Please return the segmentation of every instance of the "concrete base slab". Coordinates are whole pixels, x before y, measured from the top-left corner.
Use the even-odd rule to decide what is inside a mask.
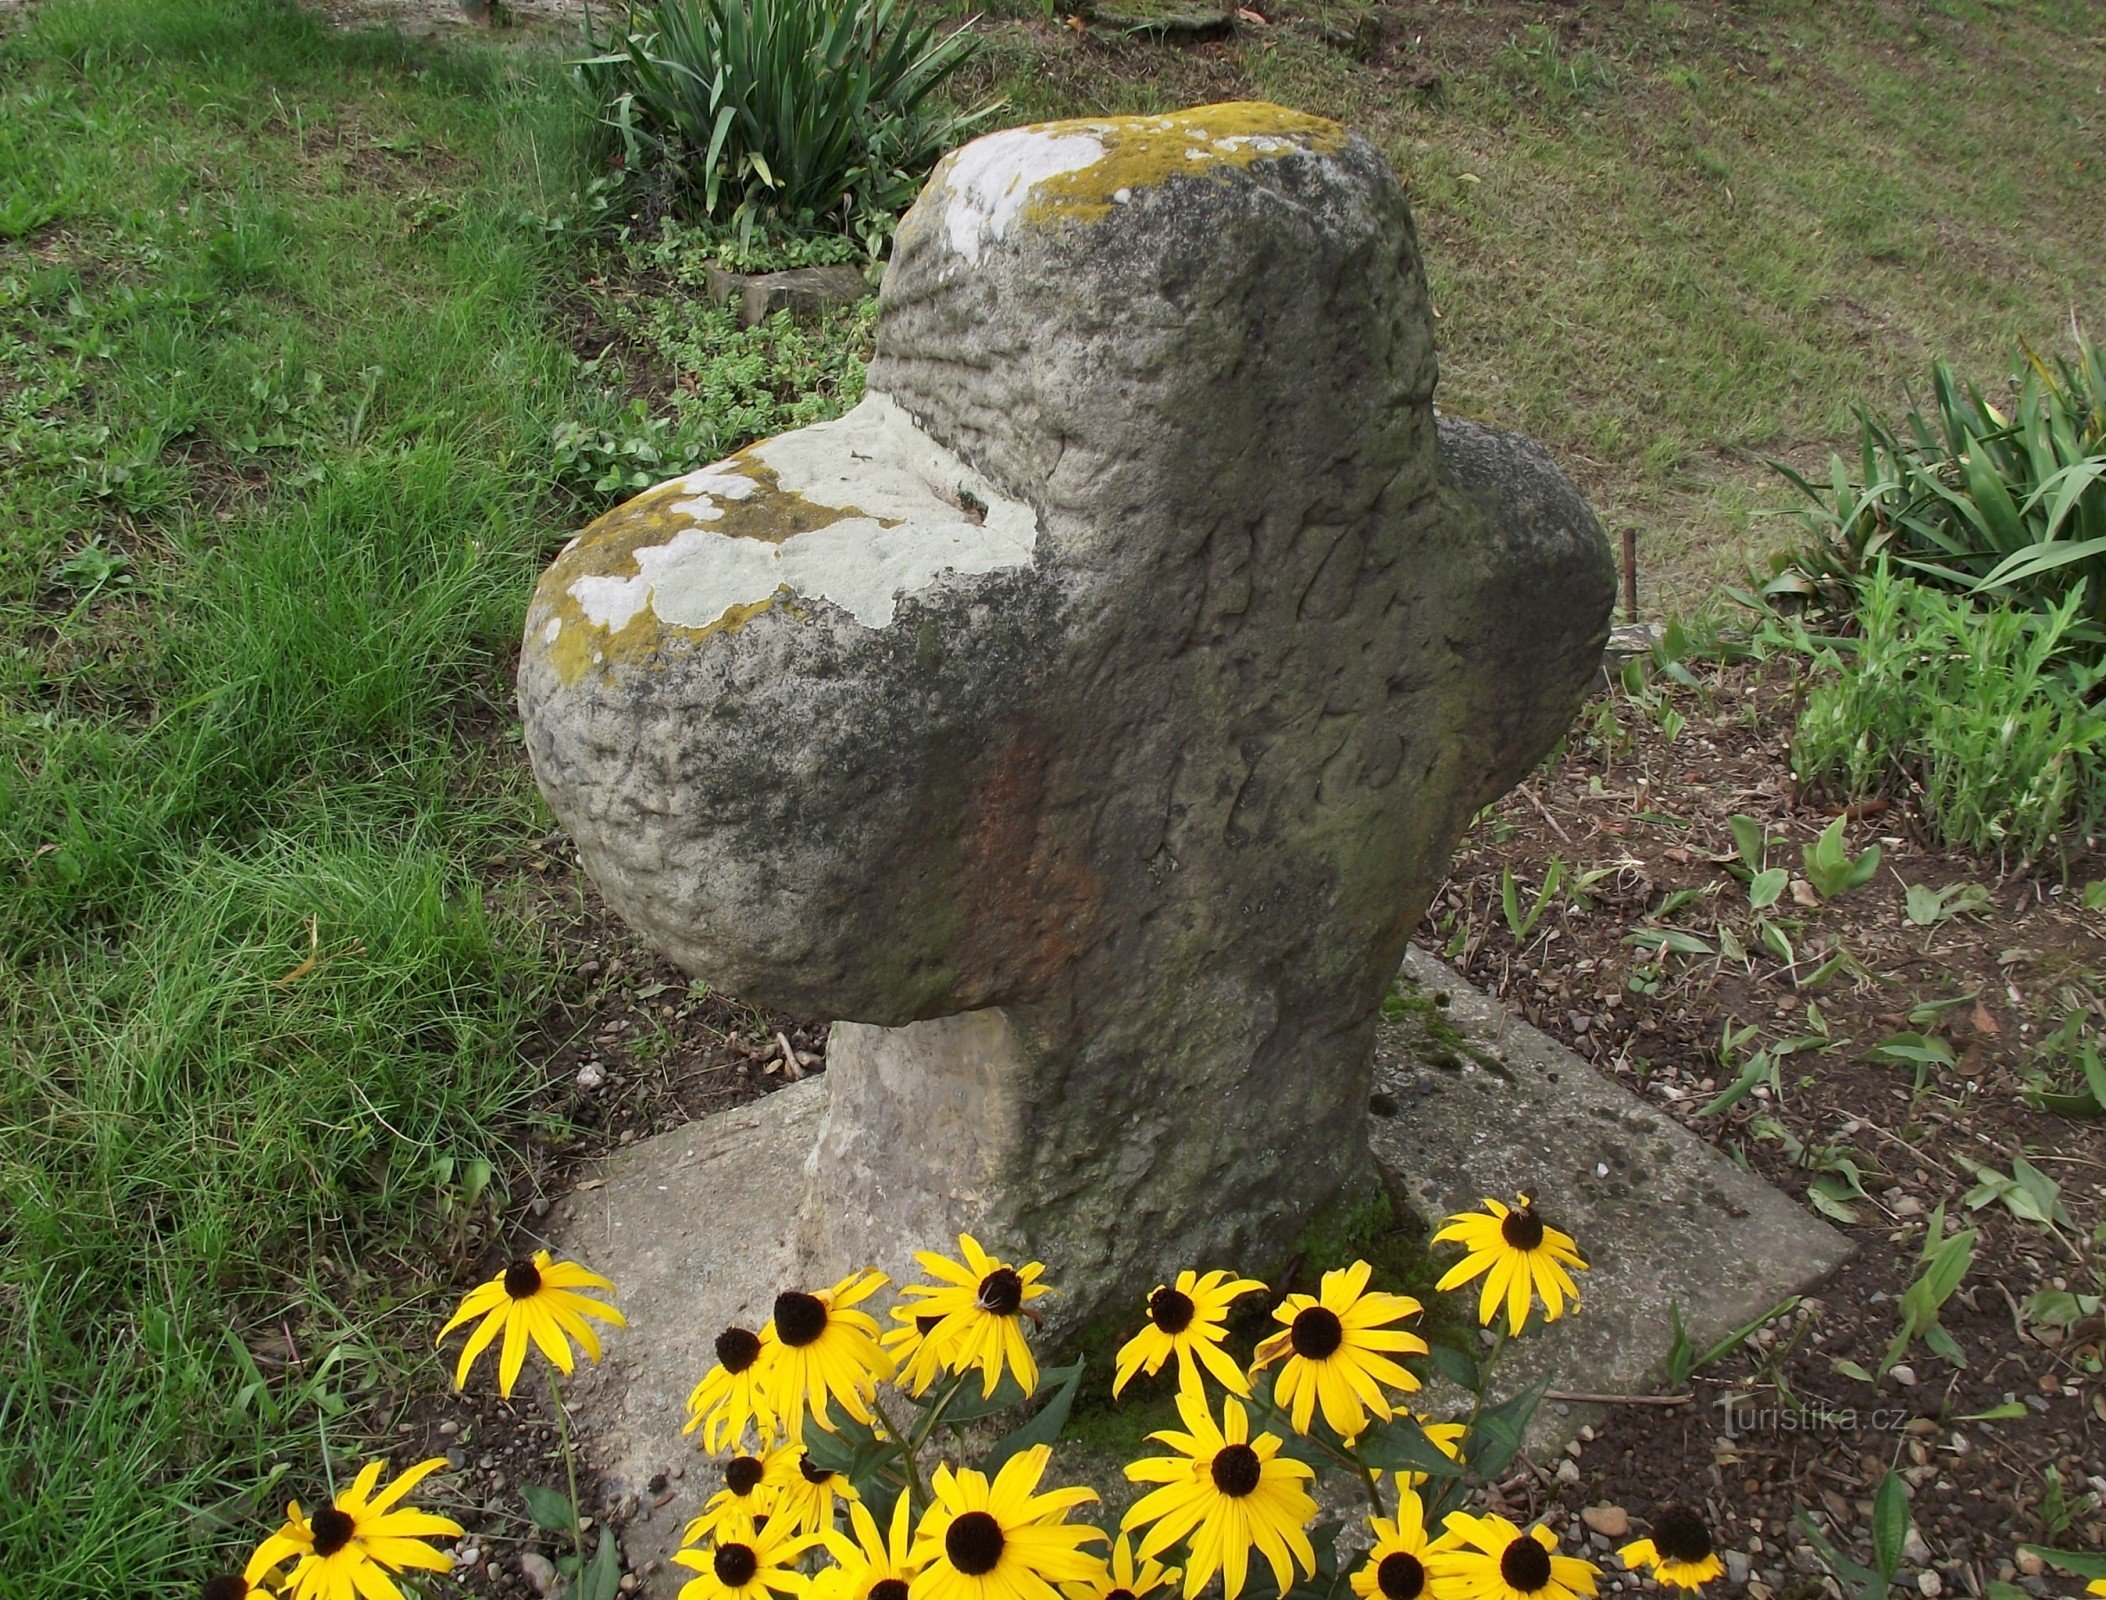
[[[1678,1307],[1689,1338],[1701,1348],[1824,1279],[1853,1249],[1844,1236],[1462,980],[1439,961],[1414,947],[1408,954],[1397,988],[1406,1015],[1378,1033],[1372,1148],[1410,1207],[1427,1221],[1528,1191],[1551,1222],[1575,1236],[1591,1268],[1578,1276],[1582,1309],[1550,1325],[1502,1361],[1503,1391],[1548,1374],[1557,1391],[1612,1394],[1647,1393],[1663,1373],[1671,1338],[1670,1303]],[[1538,1412],[1537,1443],[1559,1445],[1600,1409],[1567,1402]]]
[[[1413,949],[1398,983],[1405,1015],[1379,1029],[1370,1143],[1401,1198],[1427,1220],[1527,1189],[1551,1218],[1577,1236],[1592,1268],[1581,1279],[1582,1307],[1513,1354],[1497,1387],[1505,1391],[1547,1373],[1561,1392],[1621,1394],[1647,1391],[1665,1368],[1671,1300],[1701,1346],[1830,1274],[1851,1250],[1843,1237],[1472,988],[1433,958]],[[682,1436],[686,1395],[713,1362],[713,1338],[729,1322],[757,1328],[794,1270],[797,1211],[826,1100],[822,1077],[614,1153],[550,1214],[551,1246],[613,1279],[630,1328],[609,1337],[606,1361],[582,1373],[572,1392],[580,1433],[612,1499],[636,1498],[623,1540],[632,1567],[666,1560],[686,1520],[718,1485],[693,1436]],[[1536,1445],[1555,1449],[1598,1409],[1564,1401],[1539,1412]],[[1062,1476],[1093,1481],[1115,1506],[1127,1497],[1112,1461],[1064,1460]],[[685,1571],[660,1566],[642,1592],[672,1594]]]

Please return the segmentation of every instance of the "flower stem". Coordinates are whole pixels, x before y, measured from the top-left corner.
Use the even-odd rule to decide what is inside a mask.
[[[916,1459],[918,1441],[912,1440],[898,1428],[883,1406],[881,1399],[873,1392],[871,1399],[872,1407],[898,1452],[905,1477],[911,1505],[918,1511],[928,1502],[921,1484]]]
[[[552,1366],[546,1369],[551,1399],[557,1422],[560,1446],[565,1466],[568,1490],[573,1551],[582,1563],[584,1555],[583,1540],[575,1461],[567,1418],[567,1411],[561,1395],[556,1372]]]

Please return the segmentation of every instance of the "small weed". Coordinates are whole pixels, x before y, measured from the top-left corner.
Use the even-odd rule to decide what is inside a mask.
[[[1850,855],[1842,839],[1848,818],[1839,815],[1823,831],[1814,844],[1801,847],[1807,880],[1823,899],[1833,899],[1870,881],[1877,871],[1881,854],[1880,847],[1875,843],[1860,855]]]

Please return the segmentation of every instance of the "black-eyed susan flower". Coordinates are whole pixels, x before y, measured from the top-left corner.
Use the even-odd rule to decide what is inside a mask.
[[[866,1312],[852,1309],[890,1282],[882,1272],[867,1270],[848,1275],[830,1288],[812,1292],[790,1290],[777,1295],[773,1315],[761,1332],[763,1372],[762,1382],[767,1404],[793,1440],[801,1440],[807,1415],[830,1432],[833,1428],[830,1406],[837,1403],[852,1419],[868,1425],[872,1420],[870,1402],[879,1381],[891,1378],[892,1364],[878,1343],[878,1323]]]
[[[1116,1354],[1113,1397],[1139,1372],[1154,1377],[1174,1355],[1179,1364],[1179,1388],[1203,1392],[1202,1367],[1233,1394],[1249,1395],[1248,1380],[1222,1348],[1230,1305],[1241,1295],[1265,1290],[1265,1284],[1216,1269],[1201,1275],[1189,1270],[1179,1273],[1174,1284],[1155,1287],[1146,1304],[1147,1323]]]
[[[825,1534],[825,1546],[837,1564],[822,1571],[814,1581],[813,1600],[909,1600],[909,1588],[918,1568],[911,1558],[911,1497],[903,1492],[895,1500],[888,1531],[882,1534],[872,1513],[859,1501],[849,1502],[847,1511],[853,1538],[831,1529]]]
[[[1460,1463],[1462,1442],[1468,1426],[1461,1422],[1438,1423],[1417,1419],[1421,1430],[1436,1449],[1449,1460]],[[1400,1494],[1416,1491],[1427,1481],[1428,1473],[1400,1470],[1395,1474],[1396,1486]]]
[[[1425,1527],[1423,1506],[1417,1493],[1409,1487],[1400,1489],[1396,1518],[1369,1517],[1368,1525],[1375,1538],[1363,1564],[1350,1576],[1351,1588],[1363,1600],[1419,1600],[1429,1589],[1428,1557],[1436,1550],[1446,1550],[1451,1542],[1447,1533],[1430,1540]]]
[[[957,1237],[962,1263],[931,1251],[916,1251],[916,1262],[940,1284],[913,1284],[901,1290],[913,1315],[942,1318],[923,1338],[948,1370],[960,1373],[977,1368],[983,1375],[983,1396],[992,1394],[1005,1370],[1012,1373],[1027,1396],[1037,1388],[1037,1367],[1022,1330],[1029,1302],[1050,1291],[1039,1280],[1044,1268],[1037,1262],[1014,1266],[988,1254],[970,1234]]]
[[[1066,1600],[1147,1600],[1148,1596],[1176,1587],[1181,1576],[1180,1568],[1165,1565],[1151,1558],[1136,1558],[1130,1535],[1122,1531],[1114,1542],[1108,1568],[1093,1581],[1063,1585],[1061,1591]]]
[[[1324,1274],[1318,1295],[1289,1294],[1273,1313],[1286,1328],[1258,1343],[1254,1369],[1285,1359],[1275,1390],[1275,1401],[1288,1410],[1295,1430],[1306,1433],[1313,1413],[1319,1406],[1326,1423],[1348,1442],[1366,1430],[1370,1413],[1387,1421],[1394,1413],[1384,1387],[1407,1392],[1418,1389],[1420,1380],[1389,1357],[1426,1352],[1424,1339],[1388,1325],[1423,1309],[1415,1299],[1366,1289],[1372,1268],[1364,1260]]]
[[[738,1455],[727,1462],[723,1470],[724,1486],[706,1502],[703,1510],[688,1523],[680,1538],[683,1545],[699,1544],[712,1539],[742,1539],[749,1536],[774,1506],[775,1488],[767,1480],[765,1460],[751,1455]]]
[[[938,1465],[930,1480],[931,1502],[917,1525],[910,1557],[919,1569],[910,1583],[910,1600],[1057,1600],[1056,1584],[1094,1582],[1105,1567],[1103,1557],[1081,1547],[1106,1538],[1098,1528],[1065,1521],[1071,1509],[1099,1498],[1092,1489],[1074,1487],[1037,1492],[1052,1451],[1040,1444],[1013,1455],[990,1481],[983,1472]]]
[[[1453,1214],[1433,1237],[1433,1242],[1458,1242],[1466,1249],[1464,1258],[1443,1275],[1435,1287],[1443,1292],[1484,1276],[1479,1308],[1480,1322],[1489,1327],[1504,1302],[1510,1335],[1518,1335],[1527,1319],[1534,1296],[1540,1294],[1546,1322],[1558,1319],[1568,1303],[1577,1305],[1577,1287],[1567,1269],[1586,1270],[1587,1264],[1578,1254],[1573,1237],[1547,1225],[1524,1193],[1512,1210],[1496,1199],[1485,1198],[1484,1211]]]
[[[818,1463],[794,1440],[768,1452],[764,1465],[764,1483],[771,1496],[770,1515],[783,1520],[796,1532],[822,1534],[834,1526],[837,1503],[860,1498],[848,1478]]]
[[[1445,1600],[1579,1600],[1597,1594],[1599,1569],[1589,1562],[1559,1553],[1555,1536],[1541,1526],[1525,1531],[1504,1517],[1454,1512],[1445,1517],[1447,1548],[1429,1551],[1425,1562],[1437,1593]]]
[[[740,1326],[729,1326],[715,1340],[716,1362],[689,1396],[685,1433],[702,1427],[705,1446],[713,1453],[744,1446],[750,1426],[762,1448],[773,1442],[777,1421],[767,1399],[765,1355],[768,1349],[757,1334]]]
[[[1293,1587],[1297,1565],[1305,1576],[1315,1570],[1314,1551],[1306,1531],[1317,1510],[1304,1482],[1314,1476],[1308,1465],[1280,1455],[1281,1438],[1268,1433],[1250,1439],[1245,1409],[1235,1398],[1224,1398],[1223,1421],[1217,1428],[1204,1398],[1181,1390],[1176,1404],[1187,1431],[1165,1430],[1149,1435],[1178,1452],[1175,1456],[1139,1459],[1125,1468],[1129,1480],[1160,1485],[1130,1507],[1122,1522],[1122,1532],[1152,1524],[1138,1549],[1142,1559],[1158,1556],[1182,1539],[1187,1545],[1182,1594],[1192,1600],[1219,1571],[1227,1600],[1234,1600],[1245,1584],[1250,1554],[1255,1548],[1270,1565],[1281,1594]]]
[[[530,1342],[559,1370],[567,1375],[574,1369],[573,1342],[595,1363],[601,1355],[601,1345],[587,1318],[625,1327],[625,1319],[615,1307],[575,1291],[588,1287],[612,1291],[612,1283],[571,1262],[555,1262],[545,1250],[510,1264],[500,1274],[471,1291],[439,1333],[437,1343],[459,1326],[481,1319],[464,1344],[456,1370],[456,1387],[464,1387],[470,1367],[501,1331],[504,1336],[499,1365],[500,1393],[509,1398]]]
[[[2087,1596],[2093,1596],[2106,1597],[2106,1577],[2091,1580],[2087,1585],[2085,1592]]]
[[[770,1600],[771,1595],[805,1596],[812,1581],[796,1567],[800,1557],[820,1542],[817,1535],[794,1533],[780,1519],[772,1519],[750,1534],[736,1539],[719,1539],[709,1546],[677,1551],[672,1560],[698,1573],[678,1590],[679,1600]]]
[[[426,1476],[448,1465],[443,1458],[432,1458],[413,1466],[376,1494],[385,1463],[370,1461],[350,1485],[308,1517],[296,1501],[289,1503],[285,1526],[262,1542],[247,1564],[243,1577],[252,1586],[291,1559],[296,1563],[281,1585],[289,1600],[401,1600],[401,1593],[388,1574],[414,1568],[442,1572],[450,1570],[451,1558],[424,1541],[434,1538],[458,1538],[463,1527],[450,1519],[398,1504]]]
[[[1652,1536],[1623,1545],[1618,1553],[1629,1568],[1650,1568],[1652,1577],[1668,1586],[1693,1590],[1723,1574],[1724,1565],[1714,1546],[1709,1528],[1702,1516],[1683,1506],[1668,1507],[1654,1523]]]
[[[891,1307],[890,1316],[897,1325],[882,1336],[881,1343],[896,1368],[895,1382],[908,1393],[920,1397],[946,1370],[941,1345],[931,1337],[945,1319],[940,1315],[917,1312],[912,1305],[902,1302]]]
[[[205,1581],[201,1588],[201,1600],[274,1600],[269,1591],[253,1585],[240,1574],[216,1576]]]

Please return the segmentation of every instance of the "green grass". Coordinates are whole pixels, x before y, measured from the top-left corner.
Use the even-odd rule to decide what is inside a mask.
[[[238,1557],[287,1495],[317,1492],[320,1425],[419,1362],[429,1310],[388,1322],[397,1298],[453,1268],[440,1215],[447,1159],[494,1153],[519,1132],[533,1076],[518,1043],[541,1003],[541,967],[530,924],[485,900],[478,867],[535,823],[534,802],[499,732],[509,725],[508,664],[527,590],[572,517],[551,493],[549,435],[568,410],[577,368],[547,312],[560,262],[526,214],[557,208],[577,179],[566,109],[540,66],[332,32],[313,15],[267,0],[48,0],[5,42],[0,71],[0,648],[0,1570],[0,1597],[178,1594]]]
[[[2015,341],[2067,350],[2072,316],[2097,333],[2106,317],[2106,143],[2095,90],[2106,70],[2106,35],[2083,0],[1946,0],[1906,7],[1869,0],[1787,0],[1757,8],[1656,3],[1555,9],[1580,32],[1570,44],[1543,30],[1544,8],[1450,0],[1411,7],[1285,0],[1258,8],[1280,26],[1245,29],[1226,57],[1140,47],[1114,52],[1040,25],[1004,26],[971,87],[996,87],[1013,102],[1003,120],[1134,109],[1249,93],[1347,121],[1382,144],[1408,182],[1437,309],[1444,404],[1542,437],[1574,471],[1610,527],[1636,526],[1653,614],[1696,602],[1747,548],[1791,533],[1749,514],[1789,500],[1767,458],[1815,468],[1856,437],[1854,402],[1896,413],[1935,355],[1986,384],[2008,370]],[[1318,11],[1336,26],[1370,11],[1400,31],[1387,66],[1363,65],[1315,36]],[[1432,96],[1403,86],[1411,65],[1441,74]]]

